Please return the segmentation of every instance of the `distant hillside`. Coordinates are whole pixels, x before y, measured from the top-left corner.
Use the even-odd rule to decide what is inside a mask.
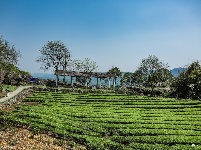
[[[171,74],[176,77],[182,72],[185,71],[185,68],[173,68],[175,69],[170,70]]]

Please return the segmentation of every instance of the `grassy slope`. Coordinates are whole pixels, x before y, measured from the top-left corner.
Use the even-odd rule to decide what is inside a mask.
[[[193,149],[201,149],[200,140],[201,142],[201,103],[198,101],[188,100],[181,100],[132,96],[118,95],[112,94],[104,95],[100,94],[96,95],[83,95],[72,93],[67,94],[46,92],[36,92],[31,96],[26,98],[24,103],[11,113],[1,113],[0,119],[5,120],[9,120],[17,124],[29,126],[35,132],[51,132],[56,136],[68,139],[72,139],[81,144],[86,145],[88,149]]]

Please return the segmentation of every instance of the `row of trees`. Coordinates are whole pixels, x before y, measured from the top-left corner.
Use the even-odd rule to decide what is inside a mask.
[[[153,91],[155,87],[160,86],[166,87],[170,82],[173,76],[169,70],[167,68],[169,67],[168,64],[165,64],[161,61],[155,56],[153,55],[151,55],[147,58],[142,60],[139,67],[138,68],[134,73],[125,73],[121,81],[122,84],[126,85],[133,86],[141,88],[143,86],[145,86],[151,88],[151,93],[153,96]]]
[[[140,65],[137,70],[133,73],[125,73],[121,81],[122,84],[131,86],[140,87],[142,86],[147,87],[151,89],[151,94],[153,95],[154,88],[159,87],[165,87],[169,89],[169,93],[168,94],[169,96],[173,96],[178,98],[201,99],[201,66],[198,61],[193,62],[188,66],[187,66],[185,70],[179,73],[178,77],[174,77],[168,69],[168,64],[165,64],[161,61],[155,56],[150,55],[148,58],[142,60],[141,64]]]
[[[201,76],[201,67],[198,62],[194,62],[183,72],[177,77],[174,77],[168,69],[169,65],[164,63],[155,56],[153,55],[149,55],[148,58],[143,59],[137,69],[134,73],[127,72],[122,77],[122,73],[118,67],[113,67],[106,73],[109,75],[110,79],[113,78],[113,85],[115,88],[117,78],[121,76],[121,85],[129,86],[133,86],[139,88],[145,87],[150,89],[152,95],[155,88],[158,87],[167,87],[171,90],[171,94],[180,98],[200,98]],[[45,71],[50,68],[54,68],[54,71],[61,70],[74,71],[81,72],[90,73],[97,69],[96,62],[92,61],[88,58],[86,58],[83,60],[73,60],[70,53],[69,49],[62,42],[58,41],[48,41],[46,45],[44,45],[40,51],[41,55],[37,60],[37,62],[41,63],[41,68]],[[82,76],[84,77],[77,77],[77,81],[83,84],[90,83],[91,78]]]
[[[49,68],[53,68],[54,73],[55,72],[59,70],[70,71],[75,71],[79,72],[90,73],[97,69],[98,67],[96,64],[96,62],[92,61],[88,58],[86,58],[83,60],[78,60],[72,59],[72,56],[69,50],[62,41],[48,41],[47,44],[44,45],[41,50],[39,50],[41,54],[36,61],[41,64],[41,69],[43,69],[45,71],[51,69]],[[85,77],[77,77],[77,81],[82,84],[85,84],[90,82],[91,80],[91,78]],[[56,75],[57,81],[59,81],[59,79],[58,75]],[[65,81],[65,77],[64,75],[63,81]]]
[[[31,75],[30,73],[21,70],[15,65],[17,65],[21,56],[20,52],[16,50],[15,46],[10,44],[9,42],[5,40],[1,37],[0,38],[0,83],[9,84],[14,84],[19,85],[21,81],[22,82],[28,82],[24,80],[28,80]]]
[[[54,71],[61,70],[75,71],[89,73],[93,72],[98,67],[95,62],[90,60],[89,58],[85,58],[84,60],[73,60],[70,53],[69,49],[60,41],[49,41],[44,45],[40,51],[42,56],[38,57],[37,62],[41,63],[41,68],[45,71],[49,69],[50,68],[54,68]],[[135,73],[127,73],[123,76],[122,80],[122,84],[128,85],[131,86],[131,85],[140,86],[144,83],[146,83],[152,90],[156,87],[158,83],[162,83],[164,84],[169,81],[172,76],[168,69],[168,65],[163,63],[155,56],[150,56],[146,59],[143,59],[138,70],[137,69]],[[113,67],[106,73],[110,74],[110,77],[113,77],[113,86],[115,86],[117,77],[121,77],[122,75],[121,71],[117,67]],[[78,76],[77,81],[83,84],[88,83],[90,82],[91,78],[83,77],[79,77]],[[57,80],[59,80],[58,77],[57,75]],[[65,81],[65,77],[64,75],[64,79]]]
[[[184,71],[180,73],[178,77],[173,77],[173,76],[168,69],[169,66],[161,61],[154,55],[151,55],[147,58],[143,59],[137,69],[134,73],[127,72],[122,77],[122,73],[118,67],[113,67],[108,71],[109,77],[113,77],[113,86],[115,86],[117,78],[121,76],[121,84],[127,86],[134,86],[139,88],[143,87],[147,87],[151,89],[151,94],[153,94],[154,89],[157,87],[169,87],[171,91],[171,94],[179,98],[184,98],[201,99],[201,66],[198,61],[196,61],[189,65]],[[97,68],[96,62],[92,61],[88,58],[86,58],[83,60],[73,60],[70,52],[68,48],[62,42],[58,41],[48,41],[46,45],[44,45],[40,51],[41,55],[36,61],[41,63],[41,68],[45,71],[51,68],[54,68],[54,71],[60,70],[73,71],[81,72],[90,73],[96,70]],[[20,52],[15,49],[14,45],[12,45],[7,41],[0,37],[0,83],[11,84],[18,84],[21,82],[28,82],[31,75],[30,73],[21,70],[16,66],[18,63],[21,55]],[[84,77],[78,77],[77,81],[83,84],[89,83],[92,78]],[[65,81],[65,75],[63,79]]]

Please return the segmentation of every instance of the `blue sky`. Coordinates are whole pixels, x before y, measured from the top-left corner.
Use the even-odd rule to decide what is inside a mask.
[[[97,71],[107,71],[113,66],[119,67],[121,71],[125,71],[134,72],[139,65],[142,59],[148,57],[148,55],[155,55],[161,60],[169,64],[170,68],[182,67],[190,63],[195,60],[201,60],[201,0],[0,0],[0,35],[16,47],[21,52],[22,56],[19,63],[19,68],[26,71],[33,73],[43,72],[35,61],[40,54],[39,51],[48,41],[62,41],[69,49],[74,59],[80,59],[89,58],[97,63],[99,67]]]

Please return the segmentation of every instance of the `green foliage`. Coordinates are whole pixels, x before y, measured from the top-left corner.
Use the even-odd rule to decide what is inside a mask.
[[[142,82],[146,83],[146,86],[150,87],[152,91],[152,95],[153,93],[154,88],[161,84],[163,84],[172,78],[172,76],[170,72],[167,68],[168,68],[168,65],[163,63],[163,62],[159,60],[156,56],[152,55],[149,55],[148,58],[142,60],[142,61],[138,69],[138,73],[139,72],[137,75],[139,76],[140,74],[140,81],[145,80]]]
[[[183,72],[179,74],[180,75],[176,78],[175,79],[172,84],[172,87],[178,98],[184,98],[197,99],[201,99],[201,66],[198,61],[195,61],[187,67],[186,71]]]
[[[133,73],[127,72],[123,75],[123,76],[121,80],[121,84],[131,86],[133,85]]]
[[[61,41],[48,41],[46,45],[43,46],[41,50],[39,50],[41,54],[36,61],[36,62],[41,63],[41,69],[43,69],[45,71],[49,69],[49,68],[53,68],[53,69],[55,72],[59,70],[61,70],[66,71],[69,66],[71,65],[71,61],[70,57],[71,57],[69,50]],[[59,77],[57,74],[56,77],[57,81],[59,81]],[[63,79],[65,82],[65,75]],[[56,85],[57,87],[57,82]]]
[[[111,74],[114,78],[121,77],[122,74],[119,68],[117,67],[112,67],[108,72],[108,74]]]
[[[3,86],[0,82],[0,93],[3,92]]]
[[[165,65],[165,64],[158,59],[155,55],[149,55],[148,58],[144,59],[143,58],[139,68],[140,69],[142,70],[144,74],[146,74],[147,77],[150,76],[156,71],[166,66]]]
[[[15,49],[15,47],[1,37],[0,38],[0,82],[2,83],[11,85],[13,82],[11,80],[15,81],[18,84],[21,80],[25,80],[25,74],[27,77],[31,77],[31,75],[27,72],[22,71],[17,67],[16,66],[18,63],[19,59],[21,56],[20,52]]]
[[[146,76],[141,69],[136,70],[133,74],[133,82],[135,86],[141,86],[146,80]]]
[[[120,70],[118,67],[112,67],[107,73],[109,76],[113,78],[113,86],[117,85],[116,84],[116,81],[117,77],[121,77],[122,75],[121,71]]]
[[[78,72],[82,72],[87,74],[84,76],[81,76],[76,78],[78,82],[79,82],[84,85],[87,84],[88,84],[91,82],[91,78],[92,77],[86,75],[89,74],[91,73],[99,67],[96,64],[96,62],[92,61],[88,58],[83,59],[85,60],[74,60],[74,66],[73,70],[77,71]]]
[[[10,43],[2,38],[1,36],[0,39],[0,67],[6,69],[7,69],[8,65],[13,64],[11,65],[15,65],[17,64],[20,57],[20,52],[16,51],[15,47],[13,46],[15,45],[10,45]]]
[[[166,86],[170,83],[169,82],[173,76],[168,69],[164,68],[159,68],[161,69],[155,70],[156,71],[152,73],[152,74],[148,76],[147,83],[148,87],[154,88],[160,85]]]
[[[96,64],[96,62],[92,61],[88,58],[83,59],[85,60],[74,60],[74,66],[75,64],[74,70],[76,71],[90,73],[97,69],[98,67]]]
[[[9,64],[6,70],[2,71],[4,72],[3,75],[4,79],[2,81],[3,84],[14,85],[19,85],[21,82],[21,84],[24,83],[29,83],[29,80],[32,75],[28,72],[20,70],[20,69],[12,64]]]
[[[32,76],[31,73],[30,73],[26,71],[20,70],[19,72],[22,76],[26,76],[31,77]]]
[[[69,139],[74,146],[74,142],[86,145],[87,149],[98,149],[102,150],[109,149],[161,149],[200,149],[201,131],[201,108],[200,101],[194,100],[177,100],[169,98],[157,98],[141,96],[128,96],[120,94],[116,94],[112,93],[108,94],[85,94],[67,93],[57,92],[59,93],[45,91],[41,92],[35,91],[33,95],[26,98],[25,99],[23,104],[17,106],[16,110],[7,113],[0,111],[0,122],[10,121],[14,124],[29,126],[35,133],[44,132],[51,132],[57,137]],[[191,146],[195,144],[195,148]],[[34,101],[36,104],[32,105]],[[60,141],[55,141],[59,143],[60,145]]]

